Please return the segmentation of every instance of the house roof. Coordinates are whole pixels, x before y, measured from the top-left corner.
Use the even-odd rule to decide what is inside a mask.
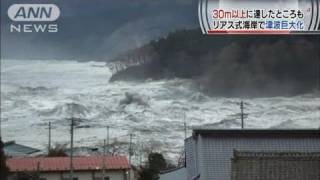
[[[7,159],[6,163],[10,170],[10,172],[31,172],[38,171],[39,166],[39,171],[43,172],[60,171],[70,171],[70,157],[33,157],[35,158],[29,157],[31,158],[11,158]],[[73,157],[73,168],[75,171],[98,170],[103,169],[103,158],[105,158],[106,168],[108,170],[112,170],[129,169],[130,167],[129,163],[126,157],[122,156],[89,156],[85,157]]]
[[[200,135],[207,136],[228,137],[280,137],[309,137],[313,138],[314,137],[319,138],[320,136],[320,130],[314,129],[296,129],[292,130],[280,129],[243,129],[245,130],[239,129],[224,130],[218,129],[194,129],[193,131],[193,135],[195,136]]]
[[[5,143],[4,144],[4,151],[7,156],[20,156],[32,154],[40,151],[41,150],[30,147],[19,144],[16,144],[15,141],[10,141]]]

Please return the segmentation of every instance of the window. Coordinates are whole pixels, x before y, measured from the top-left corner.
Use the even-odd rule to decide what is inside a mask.
[[[73,177],[73,180],[78,180],[78,177]],[[69,178],[62,178],[62,180],[69,180]]]

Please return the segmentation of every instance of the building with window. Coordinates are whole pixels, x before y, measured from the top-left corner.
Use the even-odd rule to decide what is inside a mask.
[[[223,130],[195,129],[193,132],[193,136],[185,140],[186,156],[186,164],[188,180],[198,179],[201,180],[231,180],[233,175],[234,180],[239,180],[246,174],[241,174],[244,170],[247,173],[251,173],[257,168],[261,167],[258,162],[254,163],[252,161],[248,161],[247,166],[241,168],[236,165],[244,161],[244,160],[237,162],[234,156],[234,151],[243,152],[259,152],[268,154],[269,153],[276,152],[280,154],[287,153],[301,153],[302,156],[305,153],[316,154],[320,152],[320,130]],[[290,164],[285,162],[277,154],[273,154],[279,164],[282,169],[286,169],[291,171],[295,171],[296,175],[299,176],[304,172],[299,171],[299,167],[297,165],[296,169],[289,167]],[[318,169],[320,163],[312,161],[315,157],[305,159],[308,160],[307,164],[314,164]],[[263,167],[260,172],[271,173],[267,167]],[[277,164],[268,159],[265,165],[272,163]],[[311,174],[310,177],[318,176],[316,174]],[[282,178],[271,178],[267,180],[280,179]],[[287,175],[290,172],[280,172]],[[245,180],[251,180],[249,179],[245,178]]]
[[[70,157],[30,157],[28,158],[11,158],[7,159],[7,165],[10,169],[10,173],[9,180],[31,180],[35,179],[48,180],[66,180],[70,179]],[[74,169],[73,178],[75,180],[102,180],[104,176],[104,180],[128,180],[130,174],[131,180],[133,179],[133,173],[129,171],[131,171],[131,167],[126,157],[122,156],[89,156],[85,157],[73,157],[73,171]]]

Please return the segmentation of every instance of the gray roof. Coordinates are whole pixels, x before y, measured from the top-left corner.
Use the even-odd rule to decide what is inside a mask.
[[[245,130],[239,129],[230,129],[226,130],[216,129],[194,129],[193,131],[193,135],[195,136],[200,135],[200,134],[205,136],[230,137],[240,136],[245,137],[315,137],[319,138],[320,136],[320,130],[318,129],[293,129],[295,130],[281,129],[243,129]]]
[[[9,141],[9,142],[4,143],[4,151],[7,156],[20,156],[29,155],[40,151],[41,150],[37,149],[23,145],[17,144],[13,141]]]

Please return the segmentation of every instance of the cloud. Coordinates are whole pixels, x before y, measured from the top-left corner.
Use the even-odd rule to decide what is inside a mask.
[[[31,58],[35,57],[49,59],[53,58],[56,59],[102,59],[107,55],[118,53],[145,43],[152,38],[157,38],[175,29],[185,28],[187,23],[194,27],[197,27],[196,8],[189,0],[184,1],[180,0],[119,0],[115,1],[95,0],[69,0],[65,1],[55,0],[3,0],[1,8],[2,28],[2,35],[3,49],[5,58]],[[13,34],[8,31],[9,29],[10,20],[6,17],[6,9],[13,3],[31,3],[53,3],[58,5],[61,10],[61,16],[57,22],[59,26],[59,33],[53,34],[43,33],[17,34]],[[130,38],[137,41],[129,46],[122,46],[128,44],[128,41],[123,37],[125,33],[129,33]],[[112,44],[117,44],[113,52],[110,51]],[[166,15],[171,15],[168,20]],[[151,31],[149,31],[152,27],[156,28]]]

